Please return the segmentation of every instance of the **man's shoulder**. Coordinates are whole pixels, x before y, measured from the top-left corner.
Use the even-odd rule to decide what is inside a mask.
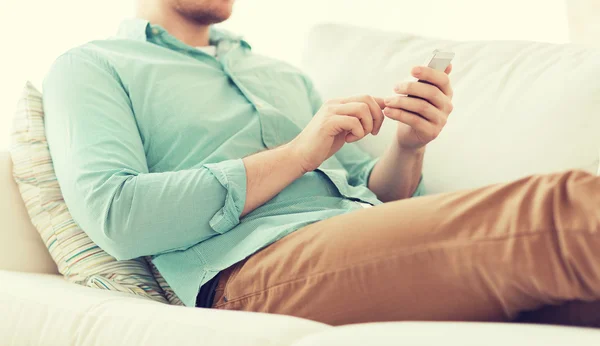
[[[119,60],[119,55],[126,51],[125,44],[113,39],[104,39],[91,41],[69,49],[57,56],[44,78],[43,85],[51,74],[65,79],[74,78],[80,78],[82,74],[96,75],[99,73],[107,73],[118,79],[117,69],[115,69],[115,62]]]
[[[65,51],[58,56],[56,60],[60,60],[68,57],[72,58],[75,57],[84,58],[82,59],[89,58],[87,59],[98,57],[97,50],[97,41],[91,41],[86,43],[73,47]]]
[[[112,69],[116,62],[127,56],[140,51],[139,47],[140,43],[136,41],[111,38],[105,39],[94,40],[69,49],[58,56],[55,60],[52,66],[54,67],[62,65],[67,65],[75,63],[81,63],[90,66],[95,66],[107,69]]]

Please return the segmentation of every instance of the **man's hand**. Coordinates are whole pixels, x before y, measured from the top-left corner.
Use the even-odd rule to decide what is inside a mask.
[[[445,125],[448,117],[453,109],[452,99],[453,95],[452,87],[448,76],[452,69],[452,64],[443,72],[427,67],[415,67],[411,73],[414,77],[429,83],[413,82],[400,83],[393,90],[398,94],[385,99],[384,115],[398,122],[397,139],[399,145],[402,149],[415,150],[422,148],[437,137]]]
[[[358,141],[370,133],[376,135],[379,131],[384,119],[382,110],[385,106],[382,99],[369,96],[353,97],[333,100],[326,102],[300,134],[294,139],[288,145],[297,156],[304,172],[314,171],[324,161],[341,149],[344,144]]]

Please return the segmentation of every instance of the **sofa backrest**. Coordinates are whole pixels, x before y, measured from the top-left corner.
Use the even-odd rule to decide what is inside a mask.
[[[39,234],[32,224],[26,211],[25,206],[12,175],[12,161],[8,152],[0,150],[0,270],[5,270],[57,274],[58,270]]]
[[[386,97],[393,94],[393,86],[407,79],[412,67],[424,63],[434,49],[451,50],[456,53],[451,76],[455,92],[453,101],[455,107],[444,130],[437,139],[428,146],[424,166],[424,180],[426,193],[437,193],[477,187],[520,178],[527,175],[577,169],[597,173],[600,143],[600,49],[569,44],[561,45],[537,42],[497,41],[484,41],[458,42],[418,36],[400,32],[386,32],[336,24],[317,26],[309,36],[302,67],[311,77],[325,99],[364,94]],[[368,137],[357,143],[373,155],[379,155],[391,142],[397,125],[387,118],[379,135]]]

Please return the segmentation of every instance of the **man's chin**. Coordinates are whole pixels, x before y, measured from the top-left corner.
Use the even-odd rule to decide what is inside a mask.
[[[217,24],[225,21],[231,16],[231,12],[227,13],[212,13],[210,14],[204,13],[196,15],[191,15],[189,14],[185,15],[188,19],[193,21],[198,24],[203,25],[208,25]]]
[[[231,11],[228,12],[223,14],[219,16],[216,16],[215,21],[211,24],[215,24],[223,22],[227,20],[231,17],[232,13]]]
[[[203,23],[201,24],[207,25],[218,24],[223,22],[227,20],[231,16],[224,16],[222,17],[215,17],[211,19],[206,21]]]

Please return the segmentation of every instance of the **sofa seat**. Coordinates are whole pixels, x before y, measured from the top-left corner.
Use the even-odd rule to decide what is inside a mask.
[[[495,323],[435,322],[391,322],[354,325],[333,328],[307,337],[294,344],[294,346],[314,346],[333,345],[356,346],[368,345],[387,346],[407,345],[414,346],[566,346],[600,345],[600,330],[565,327],[515,324]]]
[[[61,276],[52,274],[28,273],[0,270],[0,345],[7,346],[43,345],[78,346],[142,346],[187,345],[226,346],[234,345],[253,346],[325,346],[334,345],[355,346],[372,345],[383,346],[404,344],[414,346],[554,346],[564,345],[593,346],[600,345],[600,330],[580,328],[492,323],[406,322],[360,324],[338,327],[289,316],[183,307],[163,304],[128,294],[83,287],[65,281]]]
[[[208,345],[212,346],[243,345],[254,346],[289,345],[302,337],[332,328],[324,324],[294,317],[264,314],[194,308],[167,305],[124,293],[107,291],[84,287],[68,282],[58,275],[16,272],[0,270],[0,346],[47,345],[67,346],[72,345],[125,345],[129,346],[142,345],[146,346],[159,345]]]

